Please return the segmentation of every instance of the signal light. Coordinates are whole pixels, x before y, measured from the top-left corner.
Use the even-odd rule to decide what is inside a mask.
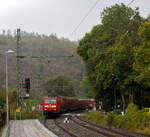
[[[29,93],[30,87],[30,78],[25,78],[25,88],[27,93]]]

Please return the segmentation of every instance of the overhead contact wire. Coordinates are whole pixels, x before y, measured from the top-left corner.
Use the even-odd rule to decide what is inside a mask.
[[[131,5],[135,0],[132,0],[132,2],[131,0],[127,6]]]
[[[97,0],[94,4],[86,14],[82,19],[81,21],[74,30],[71,34],[72,35],[74,35],[72,34],[76,32],[76,31],[84,21],[92,11],[98,3],[100,0]]]

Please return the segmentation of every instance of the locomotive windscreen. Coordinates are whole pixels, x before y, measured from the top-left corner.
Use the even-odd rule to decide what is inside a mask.
[[[45,100],[45,104],[56,104],[56,99],[54,98],[46,98]]]

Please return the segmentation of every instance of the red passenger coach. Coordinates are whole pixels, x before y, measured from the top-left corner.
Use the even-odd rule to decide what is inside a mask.
[[[94,99],[77,99],[69,97],[44,97],[43,100],[43,114],[46,115],[55,114],[67,111],[70,111],[80,109],[89,109],[93,108],[95,101],[94,103]]]

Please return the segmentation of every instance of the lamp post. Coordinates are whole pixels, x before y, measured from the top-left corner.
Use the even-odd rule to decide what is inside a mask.
[[[7,56],[9,54],[14,53],[14,51],[10,50],[9,50],[5,52],[6,58],[6,100],[7,114],[7,127],[9,123],[9,116],[8,103],[8,65],[7,61],[8,63]]]

